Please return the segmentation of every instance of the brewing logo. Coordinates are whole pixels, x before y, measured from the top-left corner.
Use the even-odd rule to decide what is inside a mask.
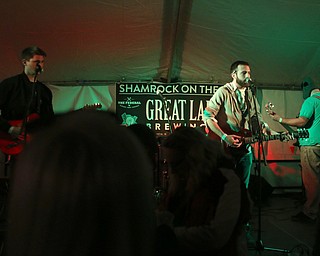
[[[135,108],[140,107],[141,103],[141,101],[137,100],[135,100],[131,97],[127,97],[126,99],[118,101],[118,105],[123,108],[130,109],[131,109]]]

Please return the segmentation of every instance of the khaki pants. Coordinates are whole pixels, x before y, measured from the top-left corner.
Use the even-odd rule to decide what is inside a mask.
[[[303,212],[312,219],[316,219],[319,211],[320,199],[320,146],[302,146],[300,150],[301,154],[300,156],[301,160],[302,174],[302,178],[305,189],[306,197],[306,201],[304,205]]]

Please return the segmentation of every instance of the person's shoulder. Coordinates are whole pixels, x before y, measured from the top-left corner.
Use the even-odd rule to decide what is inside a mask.
[[[19,83],[20,77],[20,75],[13,75],[15,76],[8,77],[4,79],[1,81],[0,82],[0,86],[1,90],[4,90],[9,89],[15,86]]]
[[[39,86],[44,90],[50,92],[51,92],[51,89],[44,83],[40,81],[38,81],[38,86]]]
[[[220,91],[222,93],[232,93],[234,90],[231,84],[230,83],[226,83],[226,84],[220,86],[217,91]]]
[[[315,94],[314,94],[306,99],[305,100],[303,103],[305,104],[303,105],[312,104],[319,101],[320,99],[320,92]]]
[[[223,94],[230,93],[232,91],[229,85],[227,84],[223,84],[225,85],[220,85],[217,90],[216,90],[214,94],[217,94],[215,95],[220,94],[220,95]]]
[[[320,99],[320,92],[318,92],[314,94],[310,97],[308,98],[318,99],[316,100]]]
[[[19,74],[5,78],[2,80],[1,79],[1,83],[5,83],[17,80],[21,77],[21,74]]]
[[[223,84],[219,85],[218,89],[223,90],[228,89],[229,86],[230,88],[230,84],[228,83]]]

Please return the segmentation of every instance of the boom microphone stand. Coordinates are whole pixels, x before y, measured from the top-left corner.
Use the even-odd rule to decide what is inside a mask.
[[[159,202],[161,198],[163,193],[167,190],[168,184],[167,186],[168,178],[168,171],[165,167],[164,169],[165,160],[164,162],[161,156],[161,147],[162,141],[160,140],[159,142],[158,155],[157,175],[156,173],[157,180],[155,182],[154,196],[155,196],[158,202]],[[157,88],[156,93],[160,98],[162,102],[163,107],[164,107],[167,120],[169,127],[170,135],[173,131],[173,129],[169,114],[169,107],[168,107],[166,99],[158,89]]]
[[[261,151],[263,152],[264,162],[266,163],[265,153],[263,147],[263,136],[261,128],[260,129],[261,125],[259,118],[255,118],[257,119],[258,129],[258,159],[256,159],[255,163],[255,169],[258,174],[258,233],[257,238],[256,245],[255,249],[259,252],[259,255],[261,255],[261,251],[265,250],[272,251],[276,252],[289,253],[289,250],[276,248],[266,247],[263,244],[261,234],[261,201],[262,193],[261,172]],[[248,82],[250,86],[251,87],[249,87],[252,93],[254,105],[254,109],[256,117],[258,117],[258,114],[256,100],[255,89],[256,89],[252,81],[249,78]]]
[[[166,99],[158,89],[156,92],[157,96],[158,94],[160,98],[165,109],[166,117],[167,117],[167,121],[169,125],[170,132],[171,134],[173,130],[172,127],[171,121],[169,117],[169,110]]]
[[[30,113],[30,111],[31,105],[34,100],[35,96],[37,79],[38,75],[43,71],[41,66],[40,66],[39,62],[37,62],[35,70],[35,72],[32,84],[31,85],[31,93],[30,98],[26,107],[26,111],[24,116],[22,126],[22,130],[24,138],[22,142],[25,145],[27,141],[27,129],[28,117]]]

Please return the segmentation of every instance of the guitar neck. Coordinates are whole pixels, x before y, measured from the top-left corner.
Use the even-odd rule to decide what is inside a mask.
[[[283,140],[285,137],[285,135],[281,134],[276,134],[274,135],[262,135],[262,141],[281,140]],[[255,136],[253,137],[243,137],[243,142],[247,144],[251,144],[259,141],[259,136]]]
[[[283,141],[284,139],[288,138],[288,135],[289,135],[293,138],[308,138],[309,136],[309,134],[307,130],[303,129],[296,132],[293,132],[289,134],[281,134],[267,135],[262,134],[262,141],[266,141],[277,140]],[[259,136],[255,136],[253,137],[243,137],[242,140],[244,143],[251,144],[259,141]]]

